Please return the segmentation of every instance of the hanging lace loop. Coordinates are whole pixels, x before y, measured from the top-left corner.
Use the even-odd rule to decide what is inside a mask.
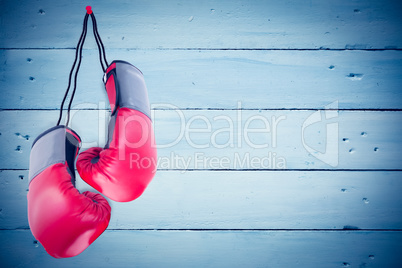
[[[87,29],[88,19],[90,15],[93,26],[93,31],[99,53],[99,58],[102,69],[105,72],[108,65],[104,46],[97,29],[97,25],[95,16],[89,5],[86,9],[87,9],[87,13],[84,18],[82,32],[75,50],[75,58],[74,62],[70,71],[68,85],[62,101],[61,103],[59,116],[56,126],[60,125],[62,117],[64,105],[70,90],[72,83],[73,74],[74,74],[73,89],[68,106],[67,113],[66,126],[68,126],[70,119],[70,112],[73,100],[76,92],[77,84],[77,80],[78,74],[81,64],[83,47],[87,33]]]

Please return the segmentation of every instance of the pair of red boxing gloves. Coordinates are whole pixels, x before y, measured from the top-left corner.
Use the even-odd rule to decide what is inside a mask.
[[[78,154],[76,166],[81,178],[98,191],[114,201],[125,202],[133,200],[141,195],[153,177],[156,170],[156,149],[154,145],[154,134],[150,114],[147,92],[142,73],[135,67],[125,61],[115,61],[107,68],[105,85],[112,113],[108,129],[108,139],[105,148],[94,147],[82,152],[78,156],[81,140],[77,133],[65,126],[61,125],[51,128],[40,135],[33,143],[30,158],[28,205],[28,218],[31,230],[36,239],[41,243],[49,254],[57,258],[71,257],[80,253],[88,247],[108,226],[111,214],[111,209],[106,199],[100,195],[87,191],[81,194],[75,187],[75,174],[74,163]]]
[[[98,191],[114,201],[123,202],[132,201],[140,196],[153,178],[156,171],[157,156],[147,91],[143,75],[139,69],[124,61],[114,61],[109,65],[106,60],[105,51],[97,29],[95,17],[90,7],[87,7],[87,13],[84,19],[83,30],[77,46],[75,60],[70,73],[69,82],[60,110],[60,116],[57,125],[40,134],[33,143],[30,156],[28,204],[28,221],[32,233],[50,255],[57,258],[64,258],[78,255],[102,234],[109,224],[111,213],[111,208],[108,202],[102,195],[88,191],[81,193],[75,188],[75,159],[78,172],[82,179]],[[81,62],[83,46],[87,31],[87,23],[90,15],[92,19],[94,34],[99,50],[100,60],[104,74],[104,83],[111,110],[111,116],[108,128],[108,139],[104,148],[95,147],[80,153],[81,139],[77,133],[68,127],[70,111],[76,88],[77,76]],[[60,125],[64,103],[69,92],[74,69],[76,69],[74,79],[74,89],[69,102],[66,125]]]

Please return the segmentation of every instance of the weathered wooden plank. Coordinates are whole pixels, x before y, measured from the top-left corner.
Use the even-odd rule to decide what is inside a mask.
[[[147,190],[140,198],[133,202],[121,203],[110,201],[112,208],[112,216],[109,229],[339,229],[402,229],[402,197],[399,192],[402,187],[401,172],[282,172],[256,171],[252,172],[220,171],[195,171],[189,172],[167,171],[159,171]],[[0,210],[0,229],[28,228],[26,196],[28,187],[27,171],[1,171],[0,176]],[[77,173],[77,188],[81,191],[95,191],[79,178]]]
[[[82,28],[82,22],[85,12],[85,5],[90,4],[97,16],[99,29],[106,46],[110,48],[304,48],[402,48],[402,20],[399,15],[401,8],[400,1],[389,0],[385,1],[368,1],[360,0],[351,2],[346,0],[320,1],[303,0],[279,1],[270,0],[248,1],[174,1],[95,1],[48,1],[2,1],[2,14],[0,38],[0,48],[38,48],[71,47],[75,46]],[[95,47],[93,40],[90,47]]]
[[[238,231],[218,232],[203,231],[199,232],[162,231],[107,231],[98,238],[93,244],[77,257],[65,259],[54,259],[48,255],[40,244],[36,243],[29,230],[18,231],[0,231],[0,259],[3,267],[75,267],[79,266],[92,267],[261,267],[380,267],[401,267],[402,232],[280,232],[276,231],[260,232],[242,232]]]
[[[258,169],[401,169],[402,149],[402,119],[401,112],[359,111],[326,111],[320,115],[320,111],[282,111],[212,110],[154,110],[153,114],[156,140],[158,147],[158,169]],[[54,125],[58,117],[58,111],[1,111],[0,142],[3,148],[0,152],[0,169],[28,169],[30,148],[33,141],[39,134]],[[82,150],[94,146],[104,146],[107,133],[108,111],[77,110],[72,112],[72,126],[83,138]],[[138,163],[133,156],[133,164]]]
[[[314,108],[321,108],[334,101],[338,101],[340,109],[402,109],[402,93],[400,89],[402,82],[402,51],[181,51],[115,50],[107,49],[109,60],[124,59],[138,66],[144,72],[151,104],[165,103],[181,108],[237,108],[240,101],[242,108]],[[23,50],[11,51],[0,51],[0,88],[7,91],[0,100],[0,109],[58,109],[67,85],[68,76],[74,57],[74,50]],[[102,80],[103,73],[100,67],[97,50],[85,50],[81,70],[78,77],[78,88],[74,103],[90,108],[104,108],[107,101]]]

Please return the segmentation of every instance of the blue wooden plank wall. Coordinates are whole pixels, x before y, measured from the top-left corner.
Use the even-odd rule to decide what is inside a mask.
[[[398,0],[324,0],[255,1],[239,0],[94,1],[0,0],[0,146],[0,267],[342,267],[402,267],[402,23],[402,2]],[[112,216],[108,229],[83,253],[73,258],[57,260],[49,256],[31,234],[26,217],[30,145],[37,135],[55,124],[80,33],[86,5],[92,5],[109,60],[120,59],[129,61],[143,71],[148,88],[159,156],[158,171],[151,185],[139,199],[129,203],[111,202]],[[84,48],[82,65],[72,112],[72,126],[83,138],[83,149],[105,145],[109,112],[95,43],[90,29]],[[77,176],[77,188],[81,191],[94,190]]]

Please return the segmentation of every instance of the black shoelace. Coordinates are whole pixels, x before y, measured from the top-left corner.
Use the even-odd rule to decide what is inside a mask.
[[[87,32],[88,17],[91,16],[93,27],[93,31],[97,46],[98,47],[100,63],[103,70],[105,72],[108,65],[106,58],[105,49],[97,29],[97,25],[95,16],[91,10],[87,8],[88,11],[84,18],[83,27],[81,35],[76,48],[75,59],[69,75],[68,85],[61,104],[59,118],[57,122],[57,126],[61,122],[64,104],[67,98],[71,85],[73,74],[74,73],[74,78],[73,89],[69,103],[67,111],[67,115],[66,126],[68,126],[70,118],[70,113],[71,107],[75,94],[77,86],[77,80],[78,72],[80,68],[82,56],[82,51],[86,36]],[[74,72],[76,68],[75,73]]]

